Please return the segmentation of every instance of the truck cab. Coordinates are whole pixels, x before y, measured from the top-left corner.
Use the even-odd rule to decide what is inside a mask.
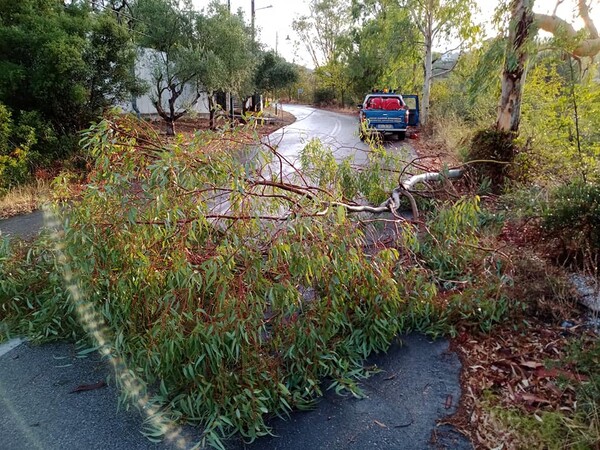
[[[401,140],[405,139],[408,126],[417,126],[419,122],[419,113],[418,96],[414,95],[402,95],[394,92],[382,91],[375,91],[365,96],[362,104],[359,105],[360,113],[359,135],[362,141],[368,136],[374,133],[395,135]]]

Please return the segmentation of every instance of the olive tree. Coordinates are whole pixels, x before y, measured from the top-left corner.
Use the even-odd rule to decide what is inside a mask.
[[[177,0],[138,0],[135,10],[141,29],[139,39],[140,45],[150,49],[151,68],[153,83],[152,96],[157,112],[167,124],[167,134],[171,135],[175,133],[174,125],[177,120],[184,116],[204,93],[208,96],[210,114],[212,127],[215,110],[214,92],[218,90],[238,92],[251,76],[253,64],[250,51],[250,36],[241,15],[232,15],[222,6],[216,3],[211,4],[207,12],[200,13],[193,10],[191,3]]]

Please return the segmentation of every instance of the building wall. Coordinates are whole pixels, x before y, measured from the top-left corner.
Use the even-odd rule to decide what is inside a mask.
[[[135,68],[136,76],[144,82],[148,88],[145,94],[135,99],[135,104],[139,113],[145,115],[155,115],[157,112],[152,99],[156,96],[155,80],[153,75],[155,68],[164,65],[163,53],[150,49],[141,49],[138,50]],[[209,114],[208,95],[203,92],[198,101],[189,107],[189,111],[201,114]],[[176,106],[179,108],[187,107],[191,103],[195,96],[195,91],[186,85],[183,94],[176,100]],[[134,106],[134,100],[118,105],[126,112],[136,112]],[[168,111],[168,99],[163,95],[163,108]]]

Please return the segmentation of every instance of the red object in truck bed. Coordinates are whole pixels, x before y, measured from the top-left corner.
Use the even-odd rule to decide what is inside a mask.
[[[397,98],[385,98],[383,102],[383,109],[386,110],[400,110],[401,108],[401,104],[399,99]]]

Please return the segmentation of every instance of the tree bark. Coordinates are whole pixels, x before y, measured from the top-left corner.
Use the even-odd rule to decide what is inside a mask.
[[[177,99],[180,95],[183,87],[179,90],[177,90],[176,85],[172,84],[169,87],[170,94],[170,98],[168,99],[169,109],[169,118],[167,121],[167,136],[174,136],[175,134],[174,123],[176,119],[176,109],[175,104]]]
[[[169,136],[174,136],[175,134],[174,120],[166,120],[166,134]]]
[[[559,17],[536,13],[535,16],[535,22],[539,28],[555,35],[562,33],[568,37],[573,39],[577,37],[577,32],[572,25]],[[600,39],[597,31],[589,16],[585,16],[584,22],[589,33],[590,37],[582,41],[572,52],[574,56],[581,57],[593,57],[600,53]]]
[[[519,127],[522,92],[526,73],[527,45],[530,40],[534,23],[540,29],[556,35],[563,35],[568,38],[577,39],[578,33],[570,23],[554,15],[538,14],[531,13],[534,0],[513,0],[511,4],[511,21],[502,82],[502,92],[498,112],[496,127],[499,131],[505,131],[518,132]],[[589,16],[589,9],[585,0],[578,0],[579,15],[583,21],[589,37],[580,42],[572,51],[573,56],[581,58],[586,57],[592,58],[600,53],[600,39],[597,28]]]
[[[502,92],[497,116],[496,129],[502,131],[518,132],[520,120],[521,102],[526,70],[526,65],[528,53],[527,48],[531,35],[531,26],[534,20],[534,16],[532,12],[533,0],[513,0],[511,4],[511,21],[502,79]]]
[[[425,46],[425,56],[424,79],[423,96],[421,104],[421,110],[419,113],[420,121],[423,125],[427,125],[428,119],[429,107],[433,68],[433,62],[432,41],[430,37],[427,36]]]
[[[212,130],[216,129],[215,128],[215,103],[213,93],[209,93],[208,95],[209,113],[209,128]]]

